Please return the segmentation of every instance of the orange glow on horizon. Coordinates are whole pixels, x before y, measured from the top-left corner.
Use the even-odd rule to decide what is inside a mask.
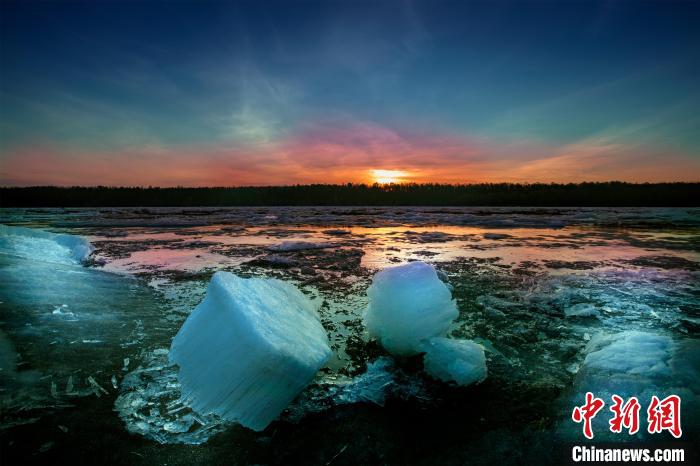
[[[405,181],[408,174],[406,171],[396,170],[372,169],[370,171],[373,182],[383,184],[400,183]]]

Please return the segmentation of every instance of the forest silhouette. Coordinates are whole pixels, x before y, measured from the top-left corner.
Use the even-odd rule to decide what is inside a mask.
[[[322,184],[251,187],[104,187],[65,187],[45,186],[0,188],[0,207],[89,207],[140,206],[305,206],[309,205],[430,206],[697,206],[700,198],[700,183],[639,183],[613,182],[585,182],[566,184],[547,184],[543,183],[523,184],[501,183],[466,184],[344,184],[340,185]]]

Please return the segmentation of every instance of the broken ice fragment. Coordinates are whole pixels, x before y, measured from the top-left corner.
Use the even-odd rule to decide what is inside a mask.
[[[263,430],[310,381],[331,355],[327,336],[311,301],[292,285],[275,279],[241,278],[227,272],[217,272],[210,282],[205,298],[195,309],[174,338],[170,352],[170,360],[180,366],[178,378],[182,386],[183,401],[202,414],[214,413],[226,419],[235,421],[254,430]]]
[[[98,384],[95,379],[91,376],[87,377],[87,381],[91,386],[92,387],[94,392],[97,397],[101,397],[100,392],[105,393],[103,394],[108,394],[108,391]]]
[[[445,335],[452,322],[458,315],[457,307],[447,286],[439,279],[435,269],[432,265],[417,261],[385,269],[376,274],[368,291],[369,303],[364,316],[364,322],[370,335],[376,337],[387,350],[396,355],[407,356],[421,352],[420,346],[422,342],[432,337]]]
[[[66,394],[68,395],[72,395],[76,393],[73,390],[73,377],[71,376],[69,376],[67,381],[66,388]]]
[[[436,337],[427,341],[423,346],[425,352],[424,361],[424,370],[435,379],[445,382],[454,382],[459,385],[466,386],[483,381],[487,376],[487,370],[484,350],[482,346],[472,341]]]

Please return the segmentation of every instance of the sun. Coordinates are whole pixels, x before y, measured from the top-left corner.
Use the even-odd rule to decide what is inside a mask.
[[[372,169],[371,174],[372,178],[376,183],[383,184],[400,183],[408,175],[407,172],[399,170],[394,170]]]

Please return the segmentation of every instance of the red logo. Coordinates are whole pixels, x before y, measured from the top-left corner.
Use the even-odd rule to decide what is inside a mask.
[[[579,406],[575,407],[572,413],[572,417],[573,421],[579,423],[583,421],[584,422],[583,431],[584,435],[590,440],[594,437],[591,424],[592,420],[603,407],[605,403],[602,399],[596,398],[594,396],[591,392],[586,392],[586,403],[580,407]]]
[[[675,395],[671,395],[660,401],[657,396],[652,396],[651,402],[647,410],[648,418],[648,432],[652,434],[661,432],[666,429],[676,438],[681,438],[682,432],[680,422],[680,410],[681,400],[679,396]]]
[[[650,434],[660,433],[665,430],[669,432],[676,438],[680,438],[682,434],[681,423],[681,398],[676,395],[671,395],[661,400],[655,394],[651,399],[647,411],[647,419],[648,423],[647,430]],[[631,397],[626,401],[621,397],[615,394],[611,396],[613,403],[610,408],[613,416],[609,421],[610,432],[621,433],[623,429],[627,429],[629,435],[634,435],[640,430],[639,415],[641,405],[636,397]],[[586,438],[593,439],[592,420],[605,405],[603,400],[595,397],[593,393],[587,392],[585,396],[585,405],[573,407],[572,420],[577,423],[583,422],[583,433]]]
[[[623,399],[616,395],[612,395],[612,399],[614,403],[609,409],[614,413],[614,417],[609,422],[611,432],[620,433],[623,427],[627,429],[629,434],[632,435],[638,432],[639,428],[639,417],[640,405],[636,397],[632,397],[623,405]]]

